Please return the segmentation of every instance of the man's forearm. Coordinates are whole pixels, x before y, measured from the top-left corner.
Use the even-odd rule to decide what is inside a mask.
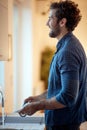
[[[66,106],[58,102],[54,96],[53,98],[49,99],[45,99],[38,102],[37,105],[37,109],[40,110],[49,110],[58,109],[66,107]]]
[[[37,96],[41,99],[40,100],[46,99],[47,93],[47,89],[45,92],[40,95]]]

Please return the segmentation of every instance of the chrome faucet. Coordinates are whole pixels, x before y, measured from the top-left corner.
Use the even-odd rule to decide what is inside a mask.
[[[2,97],[1,101],[2,111],[2,122],[1,122],[4,127],[4,96],[2,91],[0,90],[1,97]]]

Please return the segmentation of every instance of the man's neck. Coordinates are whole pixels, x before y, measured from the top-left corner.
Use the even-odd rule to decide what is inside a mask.
[[[69,31],[64,31],[60,33],[61,34],[56,37],[58,40],[59,42],[68,32]]]

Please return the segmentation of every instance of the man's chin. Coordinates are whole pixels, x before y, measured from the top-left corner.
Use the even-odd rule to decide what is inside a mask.
[[[52,32],[50,32],[49,35],[49,37],[54,38],[56,37],[54,33]]]

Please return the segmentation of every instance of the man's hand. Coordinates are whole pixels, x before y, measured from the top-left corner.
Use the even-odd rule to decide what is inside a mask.
[[[45,99],[47,94],[47,89],[46,91],[39,95],[35,96],[31,96],[27,98],[24,100],[24,104],[30,102],[35,102]]]
[[[19,111],[19,115],[23,114],[27,115],[31,115],[35,113],[37,110],[38,112],[38,102],[30,102],[32,103],[27,103],[27,106],[25,103],[25,106]]]
[[[38,96],[31,96],[29,97],[24,100],[24,104],[30,102],[31,103],[32,102],[36,102],[40,100],[40,97]]]

